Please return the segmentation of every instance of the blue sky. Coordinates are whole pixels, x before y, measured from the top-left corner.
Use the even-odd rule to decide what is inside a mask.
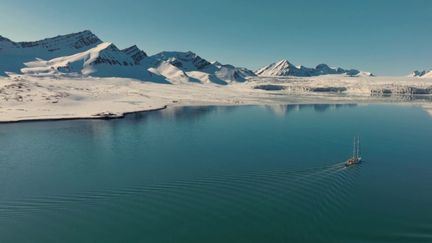
[[[121,48],[136,44],[148,53],[153,54],[165,50],[191,50],[208,59],[255,69],[281,59],[287,59],[295,64],[314,66],[320,63],[369,71],[382,75],[398,75],[410,73],[414,69],[432,69],[432,1],[426,0],[372,0],[344,1],[329,0],[325,1],[239,0],[221,0],[217,1],[195,0],[119,0],[89,1],[81,0],[65,1],[43,0],[34,1],[2,0],[0,4],[0,34],[15,41],[32,40],[89,29],[105,41],[113,42]]]

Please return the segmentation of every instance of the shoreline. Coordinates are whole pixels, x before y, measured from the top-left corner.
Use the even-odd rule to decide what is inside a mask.
[[[393,102],[389,101],[383,102],[367,102],[363,101],[351,102],[345,102],[298,102],[294,103],[286,102],[262,103],[252,103],[230,104],[212,103],[214,104],[205,103],[183,104],[165,105],[161,107],[152,109],[147,109],[132,111],[125,112],[118,115],[106,117],[102,116],[88,116],[66,117],[40,118],[34,118],[24,119],[18,120],[0,121],[0,126],[3,124],[28,123],[39,122],[72,121],[85,120],[117,120],[126,118],[129,115],[159,111],[171,108],[180,107],[209,107],[213,106],[215,107],[220,106],[224,107],[235,106],[267,106],[290,105],[294,106],[309,105],[378,105],[401,106],[415,106],[421,108],[432,116],[432,111],[428,111],[430,109],[432,110],[432,104],[428,107],[424,106],[424,104],[417,103],[401,102]]]
[[[141,110],[135,111],[125,112],[119,115],[107,117],[100,116],[86,117],[85,116],[81,117],[69,117],[47,118],[33,118],[20,120],[0,121],[0,125],[2,124],[23,123],[37,122],[56,121],[63,121],[84,120],[111,120],[122,119],[126,117],[128,115],[139,113],[151,112],[163,110],[169,107],[167,106],[169,105],[164,105],[163,107],[145,110]]]
[[[387,96],[371,95],[371,90],[378,89],[386,90],[392,88],[395,92],[413,87],[432,87],[432,80],[412,80],[408,82],[404,79],[397,81],[384,78],[363,79],[359,78],[339,77],[302,78],[281,80],[270,80],[266,79],[249,81],[242,83],[234,83],[223,86],[206,83],[202,84],[188,83],[170,85],[139,81],[131,79],[108,78],[61,79],[26,77],[16,78],[0,78],[0,124],[45,121],[80,120],[100,120],[119,119],[131,114],[155,111],[177,106],[232,106],[255,105],[291,105],[314,104],[382,104],[415,105],[421,107],[432,116],[432,95],[401,95]],[[308,87],[326,87],[325,90],[335,87],[350,87],[346,92],[307,92]],[[290,87],[291,91],[287,89],[275,91],[259,90],[255,86],[270,83]]]

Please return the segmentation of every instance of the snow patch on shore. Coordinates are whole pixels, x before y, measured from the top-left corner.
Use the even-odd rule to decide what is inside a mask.
[[[157,109],[167,106],[190,105],[234,105],[257,104],[290,104],[363,103],[403,103],[416,104],[426,107],[428,111],[432,111],[432,79],[425,79],[398,77],[356,77],[347,77],[338,75],[302,78],[253,78],[241,83],[231,83],[227,85],[216,85],[217,77],[202,72],[190,71],[186,76],[209,81],[197,83],[187,80],[173,84],[163,84],[124,78],[68,77],[37,77],[26,75],[12,75],[7,78],[0,78],[0,122],[42,119],[56,119],[121,117],[124,113]],[[172,72],[175,77],[180,71],[173,68]]]

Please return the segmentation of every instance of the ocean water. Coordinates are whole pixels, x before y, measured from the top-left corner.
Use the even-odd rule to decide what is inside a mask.
[[[432,242],[432,117],[418,107],[389,105],[281,105],[276,106],[208,107],[184,107],[130,115],[120,120],[90,120],[0,124],[0,242],[185,242],[237,242]],[[343,163],[352,153],[353,136],[361,136],[363,161],[361,165],[345,169]]]

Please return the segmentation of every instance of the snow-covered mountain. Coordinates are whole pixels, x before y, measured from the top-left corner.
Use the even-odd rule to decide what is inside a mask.
[[[77,33],[69,34],[32,42],[14,42],[0,35],[0,75],[4,75],[9,72],[14,73],[21,73],[34,76],[84,76],[133,78],[147,81],[173,83],[192,82],[226,84],[232,82],[244,82],[248,76],[255,76],[254,72],[243,68],[238,68],[231,65],[224,65],[217,62],[211,63],[192,52],[162,52],[150,57],[135,45],[124,49],[117,48],[114,44],[102,41],[89,30]]]
[[[302,66],[297,66],[293,64],[286,60],[281,60],[281,61],[273,63],[260,69],[256,71],[256,75],[265,77],[286,76],[291,76],[304,77],[324,75],[331,74],[342,74],[350,76],[373,76],[373,74],[368,72],[364,72],[354,69],[332,68],[325,64],[319,64],[314,68],[310,68]]]
[[[432,78],[432,70],[427,70],[419,71],[417,70],[415,71],[409,75],[409,77],[413,77],[426,78]]]
[[[74,76],[86,76],[109,77],[125,77],[146,80],[163,83],[168,83],[163,76],[150,72],[140,65],[140,61],[130,52],[119,50],[113,43],[104,42],[89,50],[68,56],[58,57],[47,61],[40,59],[25,63],[26,67],[21,69],[21,73],[36,76],[59,76],[63,75]],[[138,50],[132,53],[140,53],[139,48]]]
[[[301,66],[296,66],[285,60],[274,63],[259,70],[255,73],[245,68],[241,68],[230,65],[225,65],[218,62],[210,62],[192,52],[165,51],[152,56],[149,56],[135,45],[124,49],[119,49],[113,43],[104,42],[91,32],[87,30],[81,32],[63,35],[32,42],[14,42],[7,38],[0,36],[0,75],[6,75],[7,72],[20,73],[36,76],[64,75],[73,76],[120,77],[132,78],[156,82],[175,83],[191,82],[225,84],[232,82],[244,82],[248,77],[257,76],[297,76],[304,77],[331,74],[342,74],[352,76],[374,76],[370,73],[363,72],[353,69],[331,68],[324,63],[312,68]],[[419,73],[414,76],[420,76],[429,75]]]
[[[51,59],[57,57],[66,56],[89,50],[89,49],[93,48],[102,43],[100,39],[90,31],[86,30],[81,32],[66,35],[62,35],[37,41],[29,42],[14,42],[4,37],[0,36],[0,56],[1,60],[0,65],[0,75],[5,75],[5,72],[18,72],[23,67],[25,62],[32,61],[37,58],[44,59]]]
[[[121,51],[131,57],[134,61],[135,64],[139,64],[143,59],[147,57],[147,54],[143,51],[139,49],[136,45],[134,45],[132,46],[124,49]]]
[[[177,67],[166,61],[161,60],[157,59],[152,56],[150,56],[141,61],[141,65],[143,68],[148,70],[153,73],[163,76],[171,83],[179,83],[196,82],[200,82],[200,80],[196,80],[187,75],[185,71]]]
[[[240,68],[230,65],[224,65],[218,62],[211,63],[192,52],[177,52],[171,51],[169,52],[162,52],[151,57],[157,60],[167,62],[176,67],[182,70],[191,76],[195,78],[200,80],[204,78],[208,82],[220,83],[233,82],[241,82],[245,81],[247,77],[255,76],[254,72],[245,68]]]
[[[214,72],[215,76],[219,78],[224,80],[235,81],[244,81],[249,77],[256,76],[254,72],[248,69],[244,68],[235,67],[231,65],[227,64],[223,65],[224,64],[213,64],[216,68],[215,67]]]
[[[255,72],[259,76],[311,76],[312,69],[307,68],[302,66],[298,67],[286,60],[281,60],[281,61],[273,63],[260,69]]]

